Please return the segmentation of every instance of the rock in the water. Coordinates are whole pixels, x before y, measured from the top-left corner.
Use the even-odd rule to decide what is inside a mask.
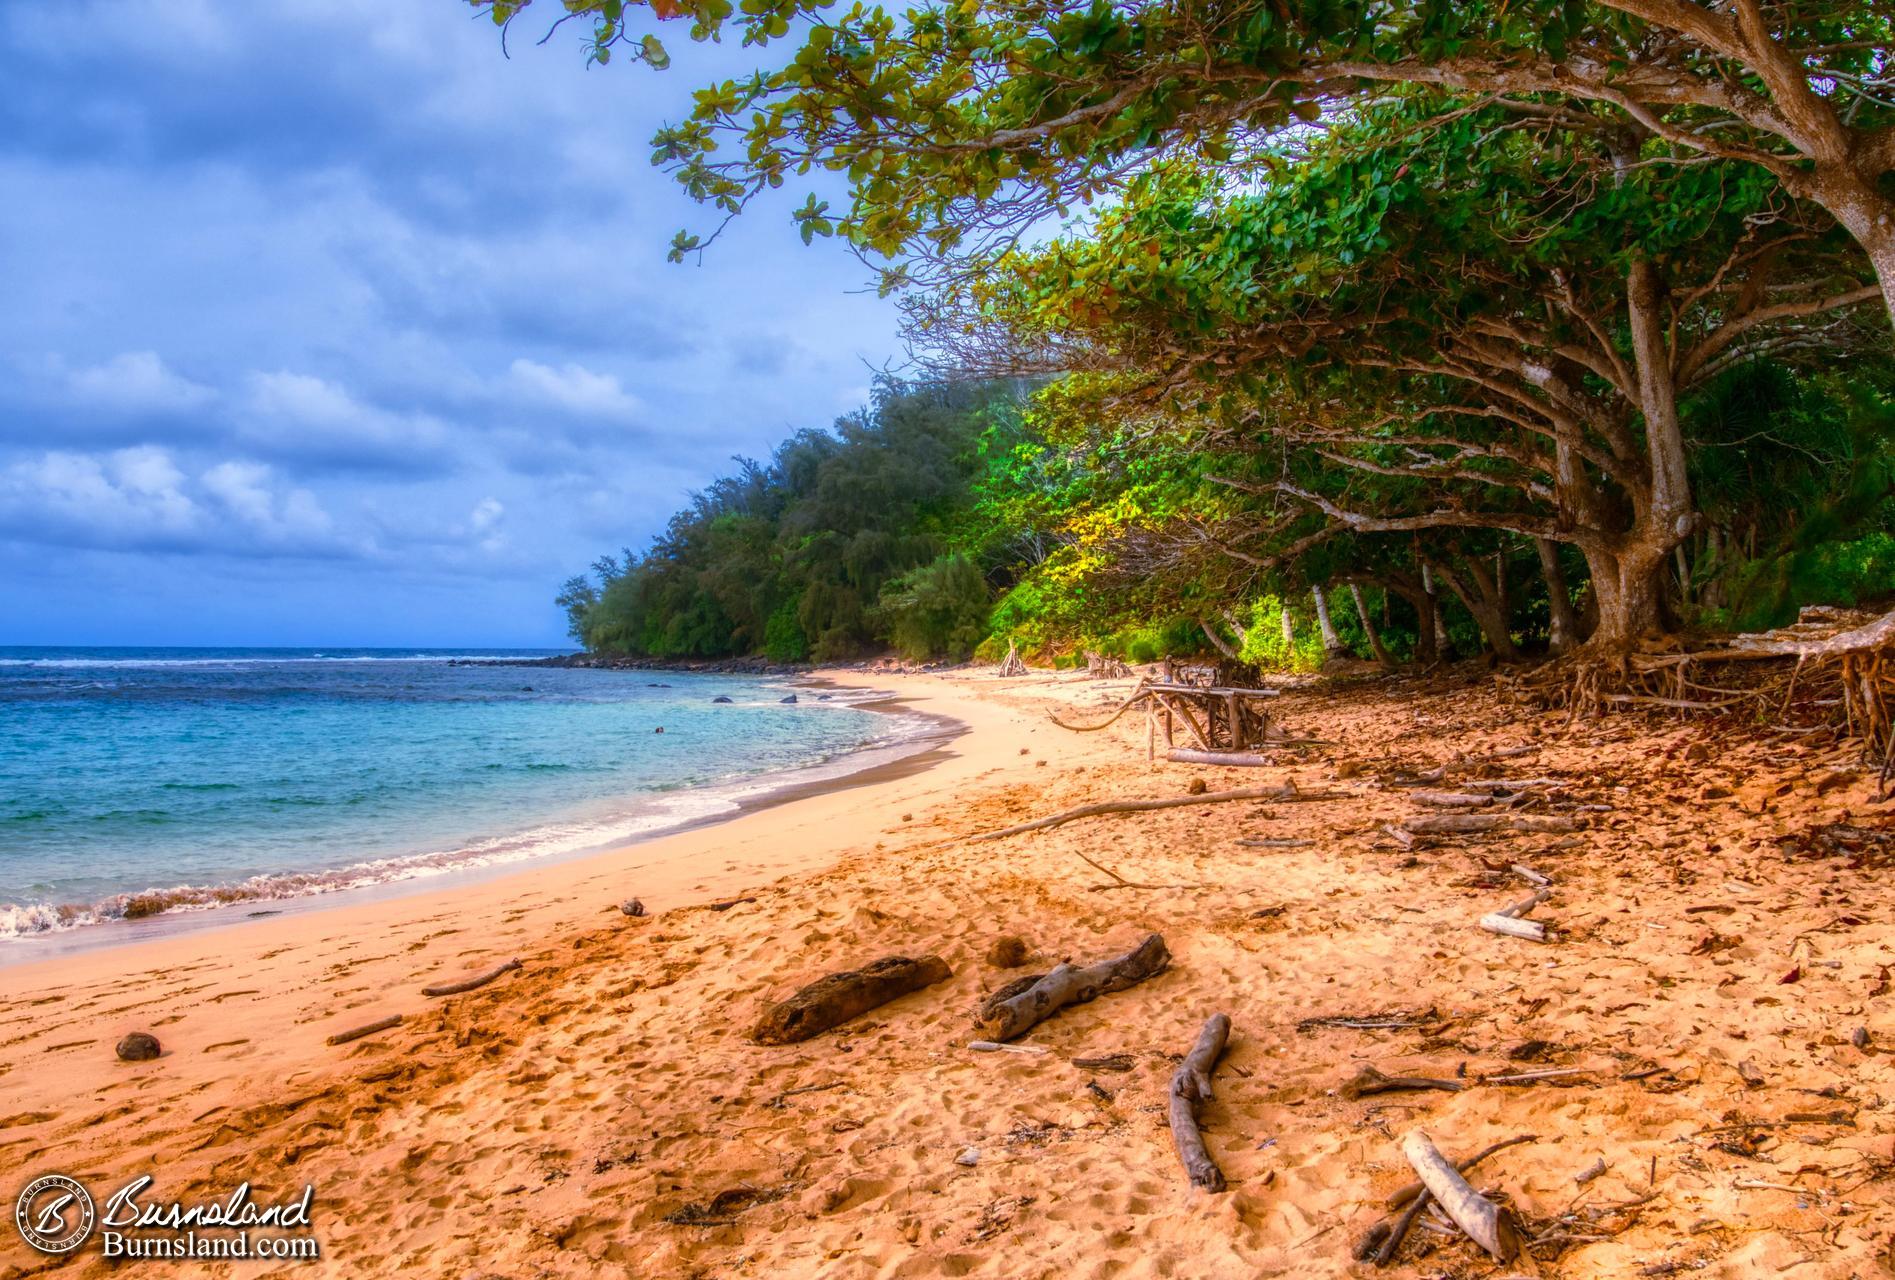
[[[799,701],[797,695],[791,694],[779,700],[783,704],[795,704]]]
[[[1006,935],[995,940],[986,953],[987,964],[1001,968],[1014,968],[1024,964],[1030,952],[1029,946],[1025,939],[1017,935]]]
[[[714,704],[719,703],[728,704],[733,702],[732,698],[726,695],[718,695],[711,700]]]
[[[116,1048],[117,1056],[124,1061],[142,1061],[154,1059],[160,1056],[161,1048],[157,1038],[147,1033],[135,1032],[127,1035],[119,1041]]]

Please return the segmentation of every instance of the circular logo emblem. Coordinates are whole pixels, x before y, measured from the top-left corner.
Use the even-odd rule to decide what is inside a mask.
[[[71,1253],[85,1243],[96,1225],[96,1211],[92,1198],[80,1182],[61,1174],[48,1174],[33,1180],[21,1193],[16,1204],[16,1225],[21,1235],[30,1246],[44,1253],[56,1255]]]

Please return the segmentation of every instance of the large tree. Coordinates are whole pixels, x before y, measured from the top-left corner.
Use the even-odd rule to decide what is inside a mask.
[[[1229,487],[1284,499],[1321,519],[1271,551],[1287,558],[1336,533],[1393,534],[1449,529],[1498,530],[1577,547],[1587,561],[1599,614],[1593,647],[1620,651],[1660,625],[1661,569],[1697,521],[1679,404],[1693,390],[1749,359],[1834,359],[1888,343],[1865,261],[1847,239],[1758,168],[1739,165],[1641,167],[1636,125],[1615,139],[1561,130],[1490,137],[1501,109],[1491,105],[1453,115],[1420,98],[1377,109],[1331,135],[1264,189],[1230,191],[1219,176],[1177,167],[1148,175],[1085,235],[1005,260],[1008,269],[966,286],[930,323],[956,333],[999,325],[1009,347],[1050,340],[1060,361],[1116,373],[1094,411],[1164,402],[1223,426],[1199,431],[1207,451],[1251,438],[1250,466],[1215,478]]]
[[[658,134],[653,159],[673,168],[693,195],[732,215],[758,194],[817,168],[847,173],[852,203],[838,215],[813,196],[797,213],[805,237],[839,231],[857,246],[898,260],[887,280],[898,285],[918,263],[953,261],[1016,237],[1047,213],[1094,199],[1154,156],[1182,151],[1222,164],[1245,158],[1258,132],[1317,117],[1327,107],[1388,81],[1423,83],[1490,96],[1524,122],[1555,117],[1572,127],[1637,122],[1648,137],[1642,160],[1688,165],[1733,160],[1760,167],[1792,194],[1829,212],[1865,249],[1895,315],[1895,6],[1868,0],[1170,0],[1126,6],[1099,0],[966,0],[894,13],[862,2],[836,13],[820,0],[650,0],[559,0],[566,17],[582,17],[596,58],[619,50],[662,66],[666,55],[641,19],[688,21],[693,38],[712,39],[734,23],[748,45],[788,39],[799,45],[778,67],[700,90],[691,118]],[[473,0],[506,23],[530,0]],[[680,235],[675,253],[699,248],[699,237]]]

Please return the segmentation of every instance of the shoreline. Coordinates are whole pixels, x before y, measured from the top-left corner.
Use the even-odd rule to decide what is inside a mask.
[[[805,685],[883,693],[867,709],[923,715],[937,722],[939,730],[909,740],[916,750],[826,779],[794,782],[739,801],[735,811],[698,817],[682,826],[592,849],[343,891],[285,899],[281,913],[257,919],[243,914],[252,902],[84,926],[45,937],[40,953],[12,958],[13,946],[0,947],[0,967],[17,993],[117,970],[155,971],[201,961],[225,948],[245,948],[264,934],[320,932],[330,943],[358,929],[461,910],[487,910],[517,897],[569,901],[560,891],[648,873],[603,905],[616,913],[618,902],[636,895],[655,911],[716,899],[721,889],[736,890],[819,869],[847,843],[843,838],[816,839],[817,855],[769,853],[712,867],[695,867],[692,860],[724,843],[768,842],[768,825],[780,821],[798,833],[826,826],[836,810],[880,811],[905,782],[960,774],[968,739],[990,735],[996,726],[975,711],[993,707],[950,689],[887,688],[914,679],[823,669],[798,678]],[[86,936],[106,931],[122,935],[92,944]],[[43,939],[18,939],[22,951]]]
[[[147,887],[121,896],[233,892],[227,901],[184,903],[148,915],[105,917],[0,939],[0,971],[189,934],[208,933],[274,918],[296,917],[363,904],[397,900],[497,881],[544,867],[608,855],[704,828],[713,827],[798,800],[890,780],[930,767],[929,757],[967,730],[962,722],[949,715],[917,709],[897,693],[878,696],[874,685],[839,683],[828,676],[853,672],[803,672],[788,681],[794,687],[868,692],[871,696],[848,704],[853,709],[884,716],[914,715],[928,724],[900,741],[870,743],[814,763],[675,790],[631,793],[655,805],[678,796],[713,797],[728,807],[682,817],[652,828],[605,837],[582,847],[430,866],[427,854],[365,859],[338,868],[302,873],[275,873],[273,879],[343,875],[383,867],[410,872],[368,882],[234,897],[245,885]]]

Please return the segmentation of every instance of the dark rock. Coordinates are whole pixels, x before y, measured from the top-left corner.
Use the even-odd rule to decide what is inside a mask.
[[[134,1032],[121,1039],[116,1046],[117,1055],[121,1060],[130,1062],[152,1060],[160,1056],[161,1048],[157,1039],[148,1033]]]
[[[1017,935],[1006,935],[995,940],[986,953],[986,961],[990,965],[1001,968],[1015,968],[1025,963],[1030,953],[1030,947],[1025,939]]]
[[[781,704],[798,704],[798,698],[794,693],[779,700]]]
[[[712,699],[713,704],[718,703],[728,704],[733,702],[731,697],[724,695],[718,695]]]
[[[647,915],[647,910],[641,900],[634,898],[621,903],[620,909],[625,916],[636,918]]]

